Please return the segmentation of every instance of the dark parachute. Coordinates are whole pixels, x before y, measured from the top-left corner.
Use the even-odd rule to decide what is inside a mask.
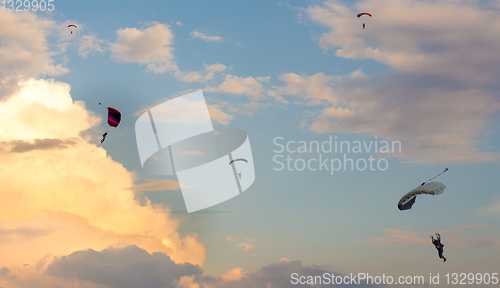
[[[370,17],[371,17],[373,16],[369,13],[363,12],[365,13],[361,13],[357,14],[358,19],[359,18],[364,15],[366,15]]]
[[[121,113],[117,110],[113,108],[109,107],[108,108],[108,125],[112,127],[117,127],[121,121]]]
[[[229,162],[229,166],[230,165],[237,161],[245,161],[243,162],[248,163],[248,161],[247,160],[242,158],[237,158],[239,159],[235,159]]]
[[[75,26],[77,25],[72,24],[68,25],[68,28],[73,27],[76,29],[79,27]],[[73,30],[71,30],[71,35],[73,32]]]

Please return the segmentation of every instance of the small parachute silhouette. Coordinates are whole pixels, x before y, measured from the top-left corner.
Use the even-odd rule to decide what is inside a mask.
[[[234,159],[229,162],[229,166],[230,165],[237,161],[241,161],[247,163],[248,163],[248,160],[247,160],[243,158],[236,158],[238,159]],[[239,179],[241,179],[242,174],[241,172],[237,172]]]
[[[371,17],[373,16],[369,13],[363,12],[365,13],[361,13],[357,14],[358,19],[359,18],[364,15],[366,15],[370,17]]]
[[[248,160],[241,158],[237,158],[239,159],[235,159],[229,162],[229,166],[230,165],[237,161],[245,161],[243,162],[248,163]]]
[[[68,25],[68,28],[73,27],[76,29],[79,27],[75,26],[77,25],[72,24]],[[73,30],[71,30],[71,35],[73,32]]]

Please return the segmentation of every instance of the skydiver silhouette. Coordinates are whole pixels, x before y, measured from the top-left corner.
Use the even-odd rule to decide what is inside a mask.
[[[363,29],[365,29],[365,23],[363,23]]]
[[[105,140],[108,133],[106,131],[103,135],[103,138],[102,138],[100,143],[102,144]]]
[[[445,261],[442,262],[446,262],[447,258],[443,256],[443,252],[444,246],[441,242],[440,234],[436,232],[437,238],[434,238],[434,236],[431,236],[432,242],[437,250],[438,250],[438,256]]]

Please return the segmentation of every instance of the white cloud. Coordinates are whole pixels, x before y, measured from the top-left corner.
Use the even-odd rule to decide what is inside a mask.
[[[191,34],[192,37],[199,38],[207,42],[220,41],[222,38],[219,36],[209,36],[197,31],[192,31]]]
[[[81,136],[82,131],[95,127],[100,119],[87,110],[83,103],[71,99],[69,85],[51,80],[32,80],[19,84],[19,89],[0,104],[0,136],[0,157],[2,164],[10,169],[0,169],[0,181],[2,185],[0,192],[0,222],[5,240],[0,247],[3,265],[14,266],[26,263],[32,264],[48,255],[63,255],[85,248],[102,249],[112,245],[137,245],[150,252],[165,252],[175,261],[195,263],[202,265],[206,256],[206,248],[195,235],[180,236],[176,231],[178,222],[169,218],[169,211],[162,207],[154,206],[148,202],[139,203],[133,190],[135,175],[110,158],[104,150],[90,143]]]
[[[68,84],[51,80],[40,80],[30,79],[18,84],[19,89],[13,95],[5,97],[7,98],[0,106],[0,122],[9,124],[7,125],[0,125],[0,140],[6,141],[16,139],[59,138],[64,138],[77,137],[82,132],[98,124],[99,118],[92,113],[86,110],[85,105],[82,101],[75,101],[74,103],[69,94],[71,88]]]
[[[259,98],[264,96],[265,90],[262,84],[269,82],[270,78],[269,76],[265,77],[240,77],[235,75],[227,74],[224,81],[217,87],[208,87],[202,90],[209,92],[219,92],[231,94],[242,95],[246,95],[250,96],[254,98]]]
[[[235,246],[239,247],[237,248],[244,251],[247,251],[251,249],[255,248],[255,246],[248,243],[247,243],[241,242],[243,243],[239,243]]]
[[[34,77],[40,75],[57,75],[69,71],[60,64],[55,64],[51,56],[53,52],[48,48],[45,38],[53,28],[57,26],[55,22],[38,17],[34,14],[22,12],[10,12],[4,9],[0,9],[0,37],[1,41],[0,50],[0,63],[2,63],[0,70],[0,79],[5,80],[20,77]]]
[[[213,79],[216,74],[224,72],[227,67],[224,64],[216,63],[208,65],[205,63],[203,71],[181,71],[178,66],[175,60],[173,42],[174,44],[174,34],[168,25],[154,22],[152,26],[144,29],[132,28],[121,29],[117,31],[118,38],[115,43],[111,43],[112,58],[118,61],[126,62],[130,63],[134,62],[146,65],[147,69],[155,73],[171,73],[178,79],[184,82],[204,82]],[[83,53],[89,48],[96,50],[101,48],[95,39],[88,39],[84,43],[87,48],[83,48]]]
[[[285,104],[295,96],[296,103],[313,105],[306,111],[311,118],[303,122],[304,126],[318,133],[338,132],[353,133],[363,133],[403,143],[403,156],[413,161],[424,163],[497,161],[500,157],[498,153],[488,151],[484,145],[484,135],[488,133],[485,127],[495,113],[500,112],[500,100],[497,92],[500,86],[497,80],[500,70],[500,58],[495,56],[500,48],[500,38],[489,37],[500,33],[500,19],[493,17],[497,11],[481,9],[465,2],[435,1],[383,1],[379,0],[358,2],[355,12],[338,1],[331,0],[304,9],[310,19],[330,29],[318,39],[318,45],[327,50],[334,49],[336,56],[353,59],[373,59],[392,67],[388,72],[374,76],[366,76],[359,70],[342,77],[325,75],[321,73],[307,76],[290,73],[279,76],[287,85],[275,88],[268,94]],[[373,14],[373,18],[359,19],[355,16],[358,11],[368,11]],[[366,30],[361,28],[362,20],[367,22]],[[459,14],[461,20],[451,21]]]
[[[173,49],[172,45],[174,37],[173,33],[168,25],[154,22],[152,26],[144,29],[130,28],[121,29],[117,31],[118,38],[116,42],[111,45],[112,57],[118,61],[129,62],[136,62],[147,65],[147,69],[155,73],[162,73],[179,70],[177,65],[174,60]]]
[[[181,71],[177,71],[174,73],[175,77],[184,82],[204,82],[208,80],[213,80],[214,76],[225,71],[227,67],[226,65],[218,63],[208,65],[204,63],[204,70],[199,72],[195,71],[185,72]]]
[[[346,58],[357,59],[373,59],[403,71],[447,76],[468,83],[481,84],[495,82],[500,69],[500,59],[496,55],[500,47],[500,39],[490,36],[500,34],[500,21],[497,16],[498,11],[481,9],[473,3],[454,1],[380,0],[360,1],[356,6],[359,11],[369,11],[373,15],[366,29],[359,29],[362,21],[355,17],[356,13],[337,1],[326,1],[324,6],[312,6],[305,10],[311,19],[329,28],[330,32],[322,34],[318,44],[325,49],[335,49],[335,55]]]
[[[103,45],[105,42],[104,40],[96,38],[95,35],[82,35],[78,50],[78,54],[83,57],[86,58],[89,53],[98,52],[102,53],[104,50]]]

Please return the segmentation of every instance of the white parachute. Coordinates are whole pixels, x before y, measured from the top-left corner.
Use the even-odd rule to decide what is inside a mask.
[[[442,194],[446,187],[445,185],[439,182],[431,182],[427,183],[423,182],[422,185],[414,189],[407,193],[402,197],[398,203],[398,210],[406,210],[411,209],[418,195],[426,194],[429,195],[437,195]]]

